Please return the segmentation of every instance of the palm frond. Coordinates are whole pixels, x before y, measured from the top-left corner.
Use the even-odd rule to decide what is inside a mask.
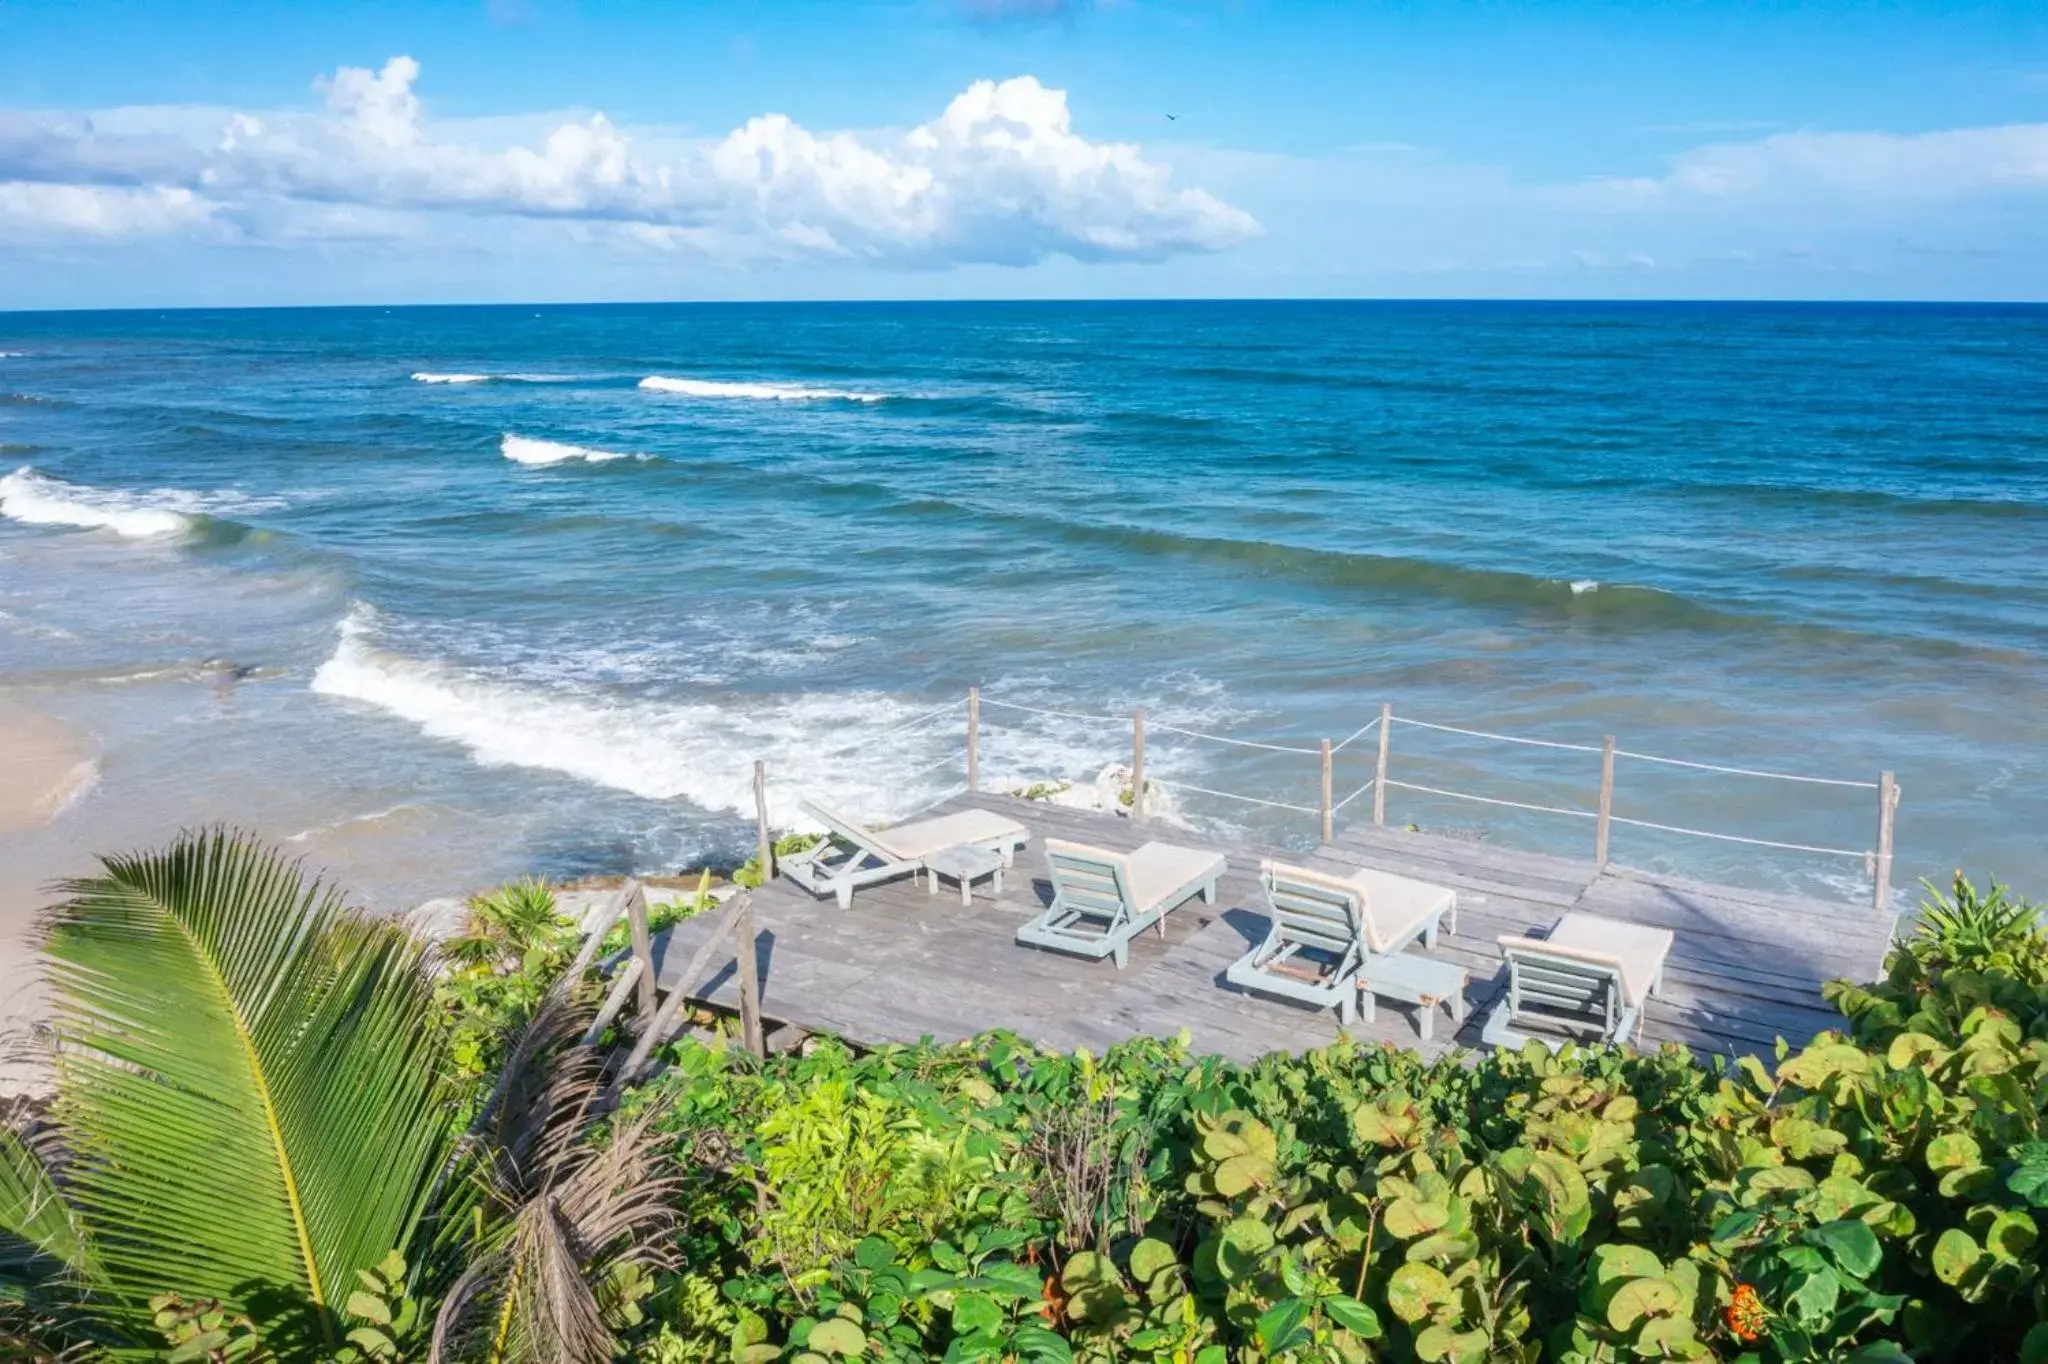
[[[283,1300],[310,1304],[324,1331],[355,1277],[412,1234],[451,1139],[421,946],[399,927],[346,913],[338,893],[303,880],[298,866],[236,832],[185,834],[162,852],[104,859],[102,875],[67,883],[46,921],[58,1030],[60,1115],[75,1153],[68,1184],[107,1287],[133,1313],[166,1288],[218,1300],[263,1320],[281,1315]]]
[[[600,1361],[612,1359],[615,1343],[600,1304],[599,1288],[622,1268],[672,1268],[672,1198],[681,1184],[657,1127],[660,1109],[652,1106],[600,1137],[588,1129],[603,1079],[600,1056],[579,1043],[591,1010],[565,986],[552,991],[514,1046],[491,1109],[474,1133],[473,1157],[486,1201],[497,1213],[465,1272],[446,1298],[434,1328],[434,1360],[476,1357],[497,1361]]]

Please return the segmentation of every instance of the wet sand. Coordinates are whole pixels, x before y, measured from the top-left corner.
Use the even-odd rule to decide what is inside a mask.
[[[82,852],[63,836],[62,824],[97,780],[97,747],[90,735],[66,722],[15,702],[0,701],[0,1097],[38,1085],[41,1067],[18,1053],[48,1005],[31,944],[35,913],[45,898],[44,886],[52,877],[82,870]]]

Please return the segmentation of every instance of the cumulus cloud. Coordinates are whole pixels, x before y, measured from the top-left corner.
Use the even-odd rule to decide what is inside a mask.
[[[173,231],[210,221],[286,237],[292,208],[329,223],[353,221],[336,210],[555,219],[613,225],[615,239],[752,255],[821,256],[897,264],[1030,263],[1058,253],[1082,259],[1154,259],[1227,247],[1258,233],[1251,216],[1200,190],[1175,186],[1169,169],[1131,144],[1093,142],[1075,131],[1066,96],[1029,77],[971,85],[936,120],[905,132],[813,132],[776,113],[754,118],[719,141],[644,144],[597,112],[568,118],[532,141],[489,141],[490,124],[442,125],[430,119],[418,94],[419,63],[400,55],[376,70],[345,66],[318,82],[320,108],[222,114],[207,137],[194,137],[192,110],[126,110],[102,119],[0,112],[0,187],[17,233],[33,223],[40,206],[52,231],[71,232],[96,212],[132,233]]]
[[[1792,131],[1748,141],[1714,143],[1677,155],[1664,176],[1599,180],[1585,187],[1587,198],[1617,208],[1658,208],[1682,202],[1826,197],[1901,200],[1940,200],[2001,191],[2048,189],[2048,124],[2016,124],[1902,135],[1873,132]]]

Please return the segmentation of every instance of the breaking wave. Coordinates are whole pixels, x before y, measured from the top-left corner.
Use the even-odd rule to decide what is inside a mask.
[[[883,401],[891,395],[815,388],[791,384],[711,381],[655,375],[644,378],[637,385],[642,389],[693,397],[788,401],[848,401],[870,403]]]
[[[416,382],[434,384],[464,384],[486,382],[492,377],[484,374],[464,373],[415,372],[409,377]]]
[[[217,513],[269,509],[281,504],[273,500],[248,499],[229,495],[203,495],[168,488],[138,492],[94,488],[66,483],[25,466],[0,479],[0,515],[25,524],[108,530],[124,538],[186,537],[219,523]]]
[[[533,466],[575,461],[598,463],[645,457],[520,436],[508,433],[502,437],[500,449],[504,458],[522,464]]]
[[[887,731],[930,707],[876,693],[802,694],[762,697],[744,705],[682,700],[626,700],[593,688],[536,685],[385,647],[378,613],[357,603],[340,623],[336,649],[312,677],[312,691],[373,706],[407,721],[431,738],[459,745],[478,766],[543,769],[650,800],[685,800],[703,809],[752,815],[752,761],[765,758],[775,773],[772,816],[784,824],[801,818],[795,802],[806,791],[827,792],[856,812],[879,815],[915,808],[960,780],[958,770],[931,770],[931,760],[959,747],[958,731],[942,722],[873,752],[861,752],[857,736]]]

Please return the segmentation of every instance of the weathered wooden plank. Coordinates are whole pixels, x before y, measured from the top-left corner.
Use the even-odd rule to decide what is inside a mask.
[[[1418,1038],[1412,1011],[1383,1001],[1372,1024],[1354,1024],[1352,1035],[1433,1055],[1477,1042],[1481,1016],[1504,980],[1495,938],[1505,933],[1544,933],[1572,908],[1676,929],[1664,996],[1648,1007],[1644,1045],[1673,1041],[1711,1053],[1765,1051],[1780,1033],[1797,1045],[1836,1020],[1818,996],[1821,980],[1881,954],[1889,926],[1838,912],[1808,912],[1808,902],[1593,864],[1393,829],[1348,830],[1310,856],[1241,844],[1221,848],[1230,863],[1214,906],[1191,901],[1166,917],[1166,936],[1140,935],[1127,968],[1017,946],[1014,929],[1051,899],[1038,847],[1054,836],[1125,851],[1151,839],[1211,847],[1200,834],[1115,815],[1028,803],[993,793],[968,793],[935,807],[933,814],[972,807],[994,809],[1027,823],[1034,837],[999,898],[980,890],[968,907],[907,878],[861,891],[848,912],[780,880],[756,893],[753,909],[764,945],[759,993],[762,1018],[867,1043],[955,1040],[1002,1027],[1056,1048],[1103,1048],[1129,1036],[1191,1034],[1195,1047],[1247,1061],[1269,1051],[1321,1046],[1339,1035],[1334,1013],[1224,988],[1223,968],[1262,937],[1267,922],[1255,874],[1261,856],[1278,855],[1337,872],[1366,865],[1453,886],[1460,891],[1459,932],[1444,934],[1432,955],[1466,969],[1471,1015],[1453,1038],[1441,1020],[1431,1043]],[[711,923],[695,918],[657,937],[652,950],[664,990],[677,986],[681,962],[703,945]],[[690,986],[717,1008],[738,1007],[737,962]]]

